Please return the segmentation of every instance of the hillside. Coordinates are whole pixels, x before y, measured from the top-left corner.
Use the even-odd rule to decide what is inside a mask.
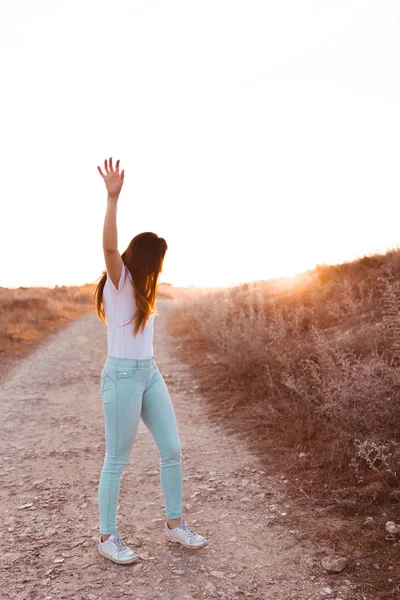
[[[400,569],[389,571],[400,560],[398,536],[385,529],[388,521],[400,522],[400,249],[336,266],[323,266],[291,278],[257,282],[202,296],[179,306],[170,320],[170,328],[177,340],[179,352],[190,366],[198,391],[208,399],[207,412],[210,419],[232,435],[234,448],[238,438],[245,440],[248,448],[263,459],[269,474],[283,473],[289,498],[302,502],[304,509],[291,516],[289,527],[303,526],[308,529],[310,537],[322,544],[334,544],[338,553],[355,558],[351,568],[363,570],[367,589],[379,590],[375,598],[390,599],[400,597]]]

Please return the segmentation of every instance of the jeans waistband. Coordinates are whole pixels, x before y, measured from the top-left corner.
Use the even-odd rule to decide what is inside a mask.
[[[107,362],[115,366],[132,367],[146,367],[151,366],[154,362],[153,358],[145,359],[121,358],[115,357],[108,355]]]

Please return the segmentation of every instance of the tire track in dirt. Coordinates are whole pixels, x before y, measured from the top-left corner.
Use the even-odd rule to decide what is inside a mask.
[[[184,515],[189,524],[209,539],[209,545],[195,552],[169,543],[163,537],[163,501],[159,477],[159,456],[151,434],[141,421],[129,462],[123,474],[118,509],[118,527],[126,543],[143,557],[133,565],[119,566],[105,559],[97,553],[98,525],[97,489],[105,451],[103,409],[100,394],[100,374],[106,355],[106,329],[92,312],[84,315],[50,337],[31,355],[17,364],[3,383],[0,393],[3,415],[0,441],[2,542],[1,563],[1,597],[22,600],[34,600],[130,598],[137,600],[175,600],[209,598],[242,599],[310,600],[321,598],[321,589],[330,585],[332,592],[328,597],[346,600],[361,596],[351,595],[350,582],[342,578],[334,581],[324,574],[312,575],[308,561],[314,551],[302,533],[285,527],[285,512],[288,506],[283,483],[266,473],[258,459],[207,419],[204,399],[198,394],[188,366],[177,363],[172,351],[174,342],[167,334],[166,322],[172,301],[163,300],[158,303],[160,315],[156,318],[155,359],[169,387],[177,418],[182,446]]]

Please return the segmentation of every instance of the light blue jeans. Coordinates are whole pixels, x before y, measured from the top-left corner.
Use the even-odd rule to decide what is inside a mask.
[[[98,493],[100,534],[110,534],[115,532],[117,528],[116,520],[117,506],[122,473],[128,462],[141,418],[153,436],[160,456],[160,477],[167,520],[182,517],[182,486],[181,447],[175,414],[166,384],[154,360],[124,359],[108,356],[101,374],[101,393],[104,411],[106,448],[104,462],[99,482]]]

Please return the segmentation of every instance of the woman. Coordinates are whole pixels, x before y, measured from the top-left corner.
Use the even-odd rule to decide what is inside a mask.
[[[140,558],[123,541],[116,524],[116,513],[122,472],[128,461],[141,417],[152,434],[160,456],[160,475],[165,507],[164,533],[167,540],[177,542],[189,548],[197,548],[207,545],[207,540],[192,530],[182,517],[182,496],[181,447],[174,411],[166,384],[153,358],[153,332],[157,285],[167,247],[165,240],[150,232],[140,233],[133,238],[122,255],[118,252],[116,219],[118,199],[124,180],[124,170],[119,171],[119,159],[114,167],[111,159],[103,161],[105,173],[98,167],[107,189],[107,205],[103,230],[103,248],[106,268],[95,290],[95,303],[97,315],[107,324],[108,356],[101,374],[101,391],[105,421],[106,451],[98,489],[100,528],[98,550],[101,555],[119,564],[129,564]]]

